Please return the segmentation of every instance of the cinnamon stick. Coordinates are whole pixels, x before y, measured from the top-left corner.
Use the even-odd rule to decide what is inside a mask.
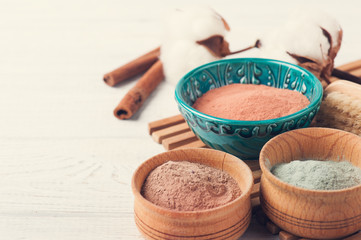
[[[119,83],[130,78],[142,73],[149,69],[158,59],[160,55],[160,47],[157,48],[141,56],[122,66],[104,75],[103,79],[105,83],[109,85],[110,86],[114,86]]]
[[[136,111],[142,106],[144,102],[147,98],[155,89],[164,78],[163,67],[162,63],[159,59],[155,64],[153,64],[149,70],[141,77],[133,88],[129,90],[129,91],[124,97],[115,109],[114,114],[117,118],[122,119],[127,119],[131,118]]]
[[[336,68],[334,68],[332,72],[332,76],[336,77],[340,79],[348,80],[356,83],[361,84],[361,78],[350,73]]]

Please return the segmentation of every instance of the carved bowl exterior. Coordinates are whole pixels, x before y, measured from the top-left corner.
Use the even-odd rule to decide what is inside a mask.
[[[232,154],[242,159],[258,159],[260,151],[265,143],[278,134],[295,129],[308,127],[320,107],[323,93],[323,89],[319,80],[311,73],[305,69],[293,64],[275,60],[255,58],[239,58],[215,61],[201,66],[189,72],[178,82],[175,92],[175,98],[178,104],[179,110],[194,133],[200,139],[207,145],[212,148]],[[310,103],[307,107],[290,115],[273,119],[257,121],[244,121],[225,119],[212,116],[200,112],[192,107],[196,100],[209,90],[234,83],[265,85],[277,88],[294,90],[300,92],[309,99]]]

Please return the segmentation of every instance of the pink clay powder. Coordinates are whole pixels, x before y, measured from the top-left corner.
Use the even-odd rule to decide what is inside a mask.
[[[197,99],[193,106],[197,110],[206,114],[217,117],[234,120],[249,120],[247,121],[274,119],[294,113],[308,106],[310,102],[305,96],[298,92],[286,89],[280,89],[264,85],[244,84],[231,84],[219,88],[213,89],[207,92],[201,97]]]
[[[237,183],[228,173],[206,165],[185,161],[168,161],[152,171],[146,179],[142,187],[142,195],[148,200],[156,205],[170,209],[181,211],[193,211],[209,209],[220,206],[232,201],[236,198],[241,195],[241,191]]]

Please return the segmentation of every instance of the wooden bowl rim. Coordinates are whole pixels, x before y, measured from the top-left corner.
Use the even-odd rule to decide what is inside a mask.
[[[134,197],[141,201],[141,202],[147,209],[151,208],[162,214],[167,215],[172,215],[176,217],[194,217],[194,215],[205,214],[211,214],[220,211],[224,210],[226,208],[231,208],[239,204],[244,201],[248,198],[250,199],[251,192],[253,187],[254,183],[253,175],[251,170],[246,163],[237,157],[228,153],[213,149],[193,148],[187,148],[185,149],[177,149],[164,152],[158,154],[151,157],[142,163],[135,171],[132,177],[131,184],[132,189]],[[162,155],[167,154],[171,154],[176,153],[182,151],[184,152],[193,151],[205,152],[207,151],[218,152],[223,153],[223,159],[228,155],[232,159],[240,165],[245,171],[244,178],[246,178],[247,185],[246,189],[242,191],[241,195],[232,201],[220,206],[208,209],[203,210],[191,211],[184,211],[174,210],[159,206],[151,202],[142,196],[140,192],[135,185],[135,177],[140,170],[148,163],[152,161]]]
[[[361,184],[356,185],[348,188],[336,190],[313,190],[295,186],[291,184],[285,182],[279,179],[271,173],[270,169],[266,168],[265,162],[266,160],[264,154],[265,149],[274,142],[276,142],[285,137],[289,135],[293,135],[299,132],[320,131],[327,131],[335,133],[341,132],[345,134],[350,136],[359,138],[361,142],[361,137],[358,136],[352,133],[341,130],[329,128],[319,127],[310,127],[308,128],[304,128],[292,130],[278,135],[271,139],[265,144],[261,150],[259,159],[260,167],[262,171],[262,175],[266,178],[272,183],[282,189],[302,195],[305,195],[317,197],[326,197],[324,196],[334,197],[335,195],[339,195],[350,194],[354,192],[361,192]]]

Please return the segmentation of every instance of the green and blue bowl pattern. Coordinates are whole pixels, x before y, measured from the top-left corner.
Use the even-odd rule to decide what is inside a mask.
[[[210,147],[232,154],[242,159],[258,159],[260,151],[264,144],[273,137],[281,133],[291,130],[301,128],[308,127],[315,115],[319,109],[323,93],[323,89],[321,83],[313,74],[301,67],[285,62],[270,59],[250,58],[240,58],[215,61],[201,66],[189,72],[178,82],[175,92],[175,98],[178,104],[178,108],[191,129],[197,137]],[[277,88],[294,90],[300,92],[308,98],[310,103],[307,107],[290,115],[274,119],[255,121],[246,121],[232,120],[215,117],[200,112],[192,107],[196,100],[209,90],[234,83],[264,85],[271,86]]]

